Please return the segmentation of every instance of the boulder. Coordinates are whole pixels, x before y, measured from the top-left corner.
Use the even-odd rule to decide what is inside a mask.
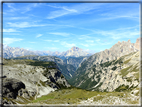
[[[3,81],[3,86],[2,90],[3,88],[2,92],[2,96],[4,97],[16,99],[17,95],[18,95],[18,91],[22,89],[25,89],[25,84],[22,82],[16,79],[12,78],[4,78]]]

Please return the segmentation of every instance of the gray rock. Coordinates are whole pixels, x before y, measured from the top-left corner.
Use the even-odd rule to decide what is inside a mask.
[[[133,86],[131,85],[137,86],[138,85],[138,81],[133,78],[132,83],[132,84],[128,82],[129,80],[127,79],[127,81],[123,78],[119,75],[121,70],[122,69],[126,69],[124,68],[131,67],[129,71],[132,71],[135,67],[138,68],[139,60],[138,61],[139,55],[139,54],[134,52],[138,52],[138,50],[134,48],[134,43],[131,43],[129,40],[128,42],[122,41],[124,42],[119,42],[115,44],[112,48],[104,50],[104,51],[97,53],[91,56],[85,61],[80,65],[82,66],[78,68],[74,75],[74,77],[69,80],[69,83],[71,83],[71,85],[77,86],[81,88],[88,89],[92,90],[91,89],[95,88],[100,89],[98,90],[103,90],[108,89],[106,90],[111,91],[115,89],[119,86],[124,84],[125,85]],[[105,67],[102,67],[101,64],[103,64],[106,62],[110,62],[114,60],[116,63],[116,65],[111,64]],[[128,62],[128,63],[123,65],[118,63],[120,58],[122,58],[124,63]],[[132,74],[133,75],[132,73],[128,73],[128,74],[125,78],[129,78]],[[101,88],[96,88],[98,87],[100,87]],[[93,70],[94,74],[92,72]],[[119,80],[118,82],[116,81]],[[130,66],[134,66],[132,67]],[[137,75],[136,73],[135,75]],[[105,80],[104,78],[105,76]],[[87,82],[88,80],[88,84]],[[133,55],[134,54],[136,55]]]
[[[25,88],[25,84],[22,82],[16,79],[12,78],[4,78],[3,81],[3,97],[12,98],[16,99],[17,95],[18,95],[18,91],[23,88],[24,90]]]

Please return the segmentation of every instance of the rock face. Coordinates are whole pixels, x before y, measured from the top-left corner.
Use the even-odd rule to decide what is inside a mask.
[[[12,78],[4,78],[3,81],[3,95],[2,93],[3,97],[4,97],[16,99],[16,98],[18,94],[18,90],[19,92],[22,88],[25,89],[25,84],[22,82],[16,79]]]
[[[140,45],[142,38],[138,38],[136,41],[135,45],[133,46],[138,50],[140,50]]]
[[[35,96],[36,93],[31,93],[27,91],[29,90],[25,89],[26,87],[24,83],[23,82],[13,78],[3,78],[3,84],[2,88],[3,86],[2,90],[3,88],[2,93],[2,98],[3,96],[2,104],[16,104],[16,102],[12,100],[15,100],[19,97],[17,96],[22,97],[26,99],[29,99]],[[19,98],[17,101],[20,100]]]
[[[100,64],[108,61],[115,60],[121,57],[122,56],[126,55],[130,53],[138,51],[134,46],[134,43],[132,43],[129,41],[125,42],[127,41],[121,41],[123,42],[119,42],[114,45],[109,49],[107,49],[103,51],[96,53],[88,58],[87,60],[82,63],[81,62],[81,67],[79,67],[74,75],[80,75],[78,74],[83,73],[94,65],[96,64]]]
[[[65,52],[64,52],[59,56],[69,57],[73,57],[86,56],[90,56],[91,54],[87,52],[80,48],[73,46],[75,47],[73,47],[69,50]]]
[[[81,64],[83,62],[86,60],[87,60],[88,56],[80,57],[70,57],[66,59],[63,60],[57,57],[53,56],[42,56],[32,55],[28,55],[30,56],[25,56],[13,58],[11,59],[18,59],[16,60],[27,59],[33,60],[44,61],[51,61],[55,62],[61,71],[63,75],[64,75],[67,80],[71,78],[74,74],[76,70]]]
[[[3,77],[7,77],[5,78],[3,78],[3,96],[4,102],[2,103],[14,103],[12,104],[19,103],[24,103],[24,104],[28,102],[28,100],[34,99],[43,95],[45,95],[51,92],[51,91],[58,90],[58,89],[70,87],[70,86],[62,74],[55,62],[46,62],[30,60],[8,60],[4,59],[3,72]],[[14,78],[16,79],[13,79]]]
[[[51,63],[52,65],[46,67],[46,69],[43,73],[43,74],[45,77],[50,79],[50,80],[49,82],[47,79],[46,84],[53,88],[62,89],[60,88],[66,87],[70,87],[70,86],[64,77],[56,64],[56,63],[53,62]],[[51,84],[51,82],[53,83],[55,84]]]
[[[11,59],[18,59],[16,60],[27,59],[33,60],[44,61],[51,61],[55,62],[61,71],[63,75],[64,75],[66,79],[70,79],[71,78],[71,74],[72,76],[76,70],[76,69],[73,65],[64,63],[65,62],[61,59],[55,56],[42,56],[32,55],[28,55],[30,56],[25,56],[13,58]]]
[[[139,70],[140,66],[139,61],[139,52],[133,52],[135,53],[131,53],[128,55],[123,56],[116,60],[109,61],[104,63],[98,64],[93,65],[92,67],[87,70],[86,70],[84,74],[79,74],[81,75],[77,77],[79,78],[74,78],[75,82],[74,81],[73,85],[78,87],[81,88],[89,90],[109,91],[115,91],[113,90],[121,91],[122,87],[126,89],[130,89],[138,86],[139,84]]]
[[[76,69],[80,66],[80,64],[86,60],[88,60],[86,59],[90,56],[83,56],[85,57],[81,56],[83,57],[70,57],[66,59],[63,60],[65,64],[69,64],[73,65]]]
[[[15,47],[3,46],[3,57],[5,58],[9,58],[21,56],[30,55],[38,55],[36,54],[32,51],[27,50],[22,48]],[[0,49],[0,51],[1,51],[1,50]]]
[[[81,62],[81,67],[78,68],[73,77],[69,80],[70,84],[78,87],[91,90],[95,90],[95,89],[111,91],[115,89],[119,86],[123,84],[125,85],[129,85],[130,87],[130,84],[124,79],[120,76],[118,75],[121,70],[126,67],[131,67],[130,65],[123,65],[122,67],[122,65],[118,63],[114,64],[111,64],[110,61],[116,61],[120,59],[124,56],[134,52],[138,52],[134,45],[136,44],[130,42],[130,40],[129,40],[126,42],[124,41],[116,43],[116,44],[109,49],[107,49],[101,52],[95,54],[91,56],[85,61],[82,64]],[[132,63],[131,64],[131,65],[136,64],[138,65],[135,67],[139,66],[139,57],[136,57],[133,59],[138,60],[134,62],[136,63]],[[110,63],[110,65],[108,66],[103,66],[101,65],[105,65],[105,63]],[[110,78],[115,78],[113,84]],[[112,89],[110,88],[107,89],[108,86],[113,87]],[[126,59],[123,59],[122,62],[125,62]],[[138,84],[138,80],[137,83],[135,80],[136,84]],[[134,68],[132,66],[132,68],[128,68],[130,69]],[[116,81],[118,80],[119,82],[117,83]],[[130,58],[131,62],[133,62]],[[134,82],[133,86],[135,84]],[[131,55],[129,56],[132,57]],[[135,55],[138,56],[140,55]],[[100,87],[102,88],[97,88]],[[106,79],[107,77],[107,81]],[[114,84],[115,83],[117,84]]]

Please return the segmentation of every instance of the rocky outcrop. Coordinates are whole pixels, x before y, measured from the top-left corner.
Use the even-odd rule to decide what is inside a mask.
[[[61,72],[56,64],[57,63],[52,62],[52,65],[51,66],[47,66],[45,72],[44,70],[43,74],[46,78],[50,79],[50,81],[48,80],[45,82],[46,84],[53,88],[61,89],[62,88],[70,87],[70,86],[66,80]],[[52,83],[54,84],[51,84]]]
[[[2,99],[2,104],[16,104],[15,100],[14,102],[13,99],[18,100],[17,97],[20,96],[26,99],[34,98],[33,97],[37,94],[35,93],[31,93],[27,91],[29,90],[27,90],[25,85],[22,81],[12,78],[3,78],[2,94],[3,100]]]
[[[142,38],[139,38],[136,40],[136,44],[135,42],[134,47],[138,50],[140,50],[140,45]]]
[[[12,78],[4,78],[3,81],[3,95],[2,93],[3,97],[4,97],[16,99],[17,95],[18,95],[18,91],[22,89],[22,88],[25,89],[25,84],[22,82],[16,79]]]
[[[96,88],[102,86],[103,88],[101,89],[111,91],[117,88],[117,86],[119,86],[123,84],[131,86],[130,85],[129,83],[127,84],[124,79],[120,76],[118,75],[119,71],[121,71],[122,68],[125,68],[125,65],[123,67],[121,64],[117,63],[117,65],[110,65],[106,67],[101,68],[103,64],[108,63],[112,61],[116,61],[120,59],[122,57],[126,55],[126,56],[131,53],[138,52],[134,45],[136,44],[132,43],[131,42],[129,39],[126,43],[125,41],[119,42],[117,43],[110,48],[95,54],[91,56],[85,61],[82,64],[81,62],[81,67],[78,68],[73,77],[69,80],[70,84],[78,87],[86,89],[90,89],[93,90],[93,85],[95,89]],[[114,84],[112,82],[112,80],[109,78],[117,78],[119,82],[113,82],[117,84]],[[137,62],[131,64],[135,64],[139,63],[138,60],[139,57],[135,57],[137,61]],[[110,87],[114,87],[111,89],[107,89],[105,88],[109,85]],[[108,81],[106,81],[106,78],[108,78]],[[104,83],[107,85],[102,85]],[[127,65],[126,67],[129,67],[130,65],[129,66]],[[137,80],[136,85],[138,82]],[[130,57],[132,57],[131,54]],[[126,61],[124,60],[123,60],[124,62]],[[133,62],[133,60],[130,61]],[[112,70],[113,68],[114,70],[114,71]],[[138,56],[140,55],[135,55]],[[110,79],[111,81],[109,81]],[[115,75],[117,76],[114,76]]]
[[[70,79],[71,78],[71,74],[72,76],[76,70],[76,69],[73,65],[64,63],[65,62],[61,59],[57,57],[53,56],[42,56],[32,55],[28,55],[30,56],[26,56],[13,58],[11,59],[18,59],[16,60],[27,59],[34,60],[47,62],[50,61],[52,61],[56,63],[62,73],[65,77],[66,79]]]
[[[77,78],[74,78],[76,82],[75,81],[74,86],[78,86],[77,87],[89,90],[106,91],[121,91],[129,89],[133,89],[133,88],[138,86],[139,84],[139,70],[140,66],[139,61],[139,52],[135,52],[127,55],[123,56],[116,60],[109,61],[104,63],[98,64],[93,65],[90,69],[86,70],[84,74],[79,74],[81,75]]]
[[[8,103],[8,101],[10,101],[9,103],[14,102],[13,103],[13,104],[16,103],[24,103],[24,104],[28,102],[28,100],[35,99],[38,97],[40,97],[43,95],[45,95],[53,91],[64,88],[70,87],[70,86],[63,75],[62,74],[55,62],[46,62],[30,60],[8,60],[4,59],[3,72],[4,79],[3,90],[4,96],[3,96],[5,103]],[[8,79],[10,78],[16,78],[14,79]],[[9,96],[10,98],[11,96],[11,100],[9,100]]]
[[[122,56],[126,55],[130,53],[138,51],[134,46],[134,43],[131,43],[129,39],[126,43],[126,41],[119,42],[114,45],[109,49],[107,49],[103,51],[96,53],[88,58],[87,60],[82,63],[81,62],[81,67],[78,68],[74,75],[76,76],[80,74],[81,73],[83,73],[94,65],[97,64],[105,63],[105,62],[118,59],[119,58]]]
[[[65,64],[71,64],[72,65],[77,69],[81,64],[83,62],[86,60],[87,60],[88,56],[83,56],[85,57],[81,56],[83,57],[70,57],[66,59],[63,60]]]

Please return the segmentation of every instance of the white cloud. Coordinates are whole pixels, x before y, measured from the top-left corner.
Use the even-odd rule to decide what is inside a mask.
[[[65,47],[70,47],[70,48],[77,45],[73,44],[75,43],[70,44],[66,42],[61,42],[61,46],[62,45]]]
[[[93,40],[86,40],[86,42],[93,43],[95,41]]]
[[[35,37],[37,38],[42,36],[42,34],[39,34]]]
[[[93,38],[92,37],[85,35],[79,35],[81,36],[77,39],[85,39],[86,40],[87,38],[91,39],[89,38]]]
[[[44,40],[42,41],[53,42],[59,42],[59,40],[51,40],[47,39],[49,40]]]
[[[54,33],[50,33],[48,34],[58,35],[66,37],[70,35],[69,33],[59,32],[52,32]]]
[[[78,11],[74,9],[70,9],[66,6],[59,6],[47,5],[50,7],[56,8],[60,8],[68,11],[76,12]]]
[[[97,42],[101,41],[99,40],[101,39],[96,39]]]
[[[4,18],[4,20],[13,20],[24,19],[28,19],[28,17],[7,17],[9,18]]]
[[[22,12],[20,13],[25,13],[32,10],[33,8],[41,6],[41,4],[44,4],[42,3],[30,3],[30,4],[23,8]]]
[[[97,52],[94,50],[86,49],[84,50],[88,52],[88,53],[95,54]]]
[[[45,40],[43,41],[52,42],[52,40],[51,40]]]
[[[129,38],[134,38],[135,36],[139,36],[140,35],[140,31],[137,29],[139,29],[138,26],[134,26],[136,27],[121,28],[107,31],[101,30],[95,30],[93,31],[95,35],[96,34],[101,35],[107,37],[109,37],[115,40],[118,39],[127,38],[131,39]],[[101,40],[98,40],[100,39],[96,40],[98,42]]]
[[[109,45],[113,43],[113,41],[109,42],[99,42],[99,45]]]
[[[105,16],[102,18],[96,19],[93,21],[101,21],[112,20],[121,18],[125,19],[123,18],[130,19],[134,20],[139,21],[139,16],[137,16],[134,14],[128,14],[124,15],[122,14],[114,15],[110,14],[109,16]]]
[[[92,43],[88,45],[94,46],[98,44],[96,44]]]
[[[54,11],[50,12],[48,16],[47,15],[47,19],[51,19],[55,18],[66,15],[72,13],[76,12],[75,13],[78,11],[74,9],[70,9],[64,6],[63,7],[55,6],[48,5],[48,6],[56,8],[61,8],[61,10]]]
[[[11,27],[25,28],[28,27],[34,27],[45,26],[47,25],[40,24],[36,24],[27,22],[23,22],[19,23],[21,22],[15,23],[8,22],[7,24]]]
[[[43,47],[49,50],[55,50],[60,49],[56,47]]]
[[[7,3],[6,4],[8,7],[9,8],[11,9],[7,11],[9,12],[14,12],[18,10],[20,10],[14,7],[14,3]]]
[[[3,38],[3,40],[4,44],[8,44],[7,45],[12,43],[22,41],[24,39],[16,38]]]
[[[48,14],[47,19],[51,19],[59,17],[70,14],[79,14],[86,13],[88,11],[99,8],[101,5],[105,5],[102,3],[98,4],[92,3],[88,4],[86,3],[84,4],[83,2],[82,4],[71,6],[73,7],[61,6],[63,7],[59,6],[51,6],[55,8],[60,8],[60,10],[53,11]]]
[[[89,47],[89,45],[87,44],[81,44],[82,46]]]
[[[128,11],[128,8],[123,9],[125,8],[122,9],[124,10],[123,12],[121,7],[121,10],[119,7],[116,11],[115,9],[110,11],[108,12],[110,13],[108,13],[99,14],[104,17],[97,20],[109,20],[121,18],[125,18],[134,20],[139,21],[139,11],[136,9],[131,9],[133,10],[129,9]]]
[[[37,43],[35,42],[28,42],[31,43]]]
[[[59,42],[59,40],[54,40],[54,42]]]
[[[3,32],[20,32],[14,29],[3,29]]]
[[[27,47],[23,48],[27,50],[32,50],[34,48]]]

